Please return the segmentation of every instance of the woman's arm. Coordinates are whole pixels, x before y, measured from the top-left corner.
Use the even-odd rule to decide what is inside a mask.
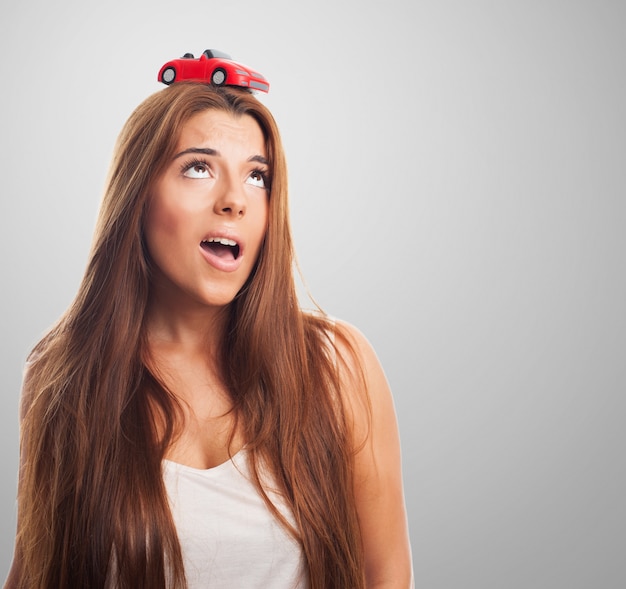
[[[367,589],[408,589],[413,586],[412,562],[402,481],[400,443],[395,411],[390,389],[382,368],[372,347],[363,335],[354,327],[341,323],[341,327],[357,356],[351,362],[349,354],[342,354],[346,361],[342,380],[347,397],[351,418],[354,441],[358,450],[355,459],[355,497],[364,546]],[[363,385],[366,385],[367,395],[363,395]],[[361,371],[363,378],[355,377]]]

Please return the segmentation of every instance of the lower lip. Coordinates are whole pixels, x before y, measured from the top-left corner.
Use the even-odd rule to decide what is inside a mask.
[[[231,258],[223,258],[216,255],[211,252],[206,250],[199,245],[200,252],[207,263],[218,270],[225,272],[234,272],[241,266],[243,257],[240,253],[237,259]]]

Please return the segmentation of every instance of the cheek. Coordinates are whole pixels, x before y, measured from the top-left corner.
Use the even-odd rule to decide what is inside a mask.
[[[193,228],[194,215],[184,209],[179,203],[173,202],[159,195],[155,195],[148,208],[145,219],[144,231],[147,244],[151,252],[156,249],[175,248],[177,242],[184,239]]]
[[[155,264],[162,269],[164,264],[167,265],[169,258],[176,255],[176,228],[178,224],[176,216],[170,209],[157,202],[152,202],[145,216],[144,229],[144,236],[147,249],[150,256]]]
[[[256,212],[255,219],[257,220],[255,230],[256,228],[257,239],[260,245],[263,241],[267,233],[269,224],[269,204],[266,200],[266,204],[261,204]]]
[[[177,213],[159,199],[156,199],[151,202],[146,215],[145,226],[146,235],[154,235],[164,233],[170,233],[175,230],[179,222]]]

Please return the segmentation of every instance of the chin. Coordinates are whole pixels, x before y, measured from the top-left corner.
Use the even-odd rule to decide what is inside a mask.
[[[208,307],[227,307],[234,301],[241,289],[237,289],[237,290],[207,293],[198,301]]]

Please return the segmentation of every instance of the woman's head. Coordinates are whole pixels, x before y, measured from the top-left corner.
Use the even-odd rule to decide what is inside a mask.
[[[194,308],[199,308],[204,316],[206,307],[223,308],[233,300],[251,275],[263,244],[267,227],[271,181],[265,138],[257,122],[250,115],[235,115],[222,110],[209,109],[194,115],[182,127],[174,154],[150,187],[143,225],[145,245],[151,261],[151,306],[153,313],[162,308],[171,319],[179,308],[187,314]]]
[[[279,134],[275,121],[267,109],[247,91],[234,88],[212,86],[195,83],[178,83],[148,97],[131,115],[120,135],[110,172],[109,183],[103,201],[92,250],[92,259],[108,264],[107,275],[123,289],[124,284],[134,290],[147,293],[150,287],[151,265],[149,249],[146,245],[145,234],[147,218],[155,188],[176,156],[181,135],[190,122],[209,110],[224,113],[234,120],[254,120],[262,133],[268,178],[271,183],[268,194],[267,230],[257,264],[258,270],[253,272],[261,282],[275,281],[279,275],[284,279],[291,274],[292,249],[288,218],[285,160]]]

